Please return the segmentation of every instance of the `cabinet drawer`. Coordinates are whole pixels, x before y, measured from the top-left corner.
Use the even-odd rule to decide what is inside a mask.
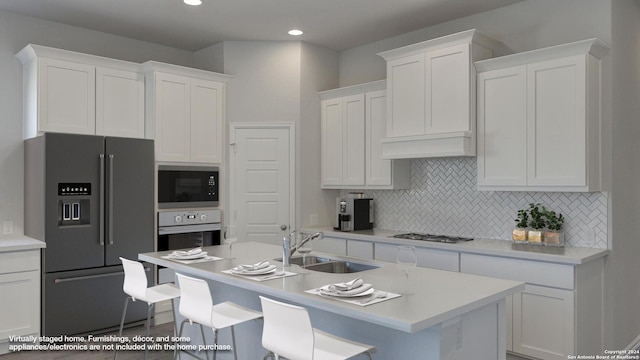
[[[348,256],[361,258],[374,260],[374,244],[370,242],[366,241],[351,240],[347,240],[347,254]]]
[[[323,237],[323,238],[312,241],[312,249],[316,251],[324,252],[338,255],[347,256],[347,249],[346,240],[342,239]]]
[[[21,251],[0,253],[0,273],[4,274],[7,273],[11,273],[35,270],[39,270],[40,266],[40,249],[37,250]]]
[[[459,255],[457,252],[436,250],[423,248],[416,248],[417,264],[418,266],[422,267],[459,272]],[[376,243],[375,246],[375,259],[378,260],[390,262],[396,262],[397,247],[396,245]]]
[[[463,253],[461,256],[460,268],[461,272],[466,273],[492,277],[525,282],[529,284],[535,284],[553,287],[569,289],[574,289],[574,270],[573,266],[508,258],[494,257]]]

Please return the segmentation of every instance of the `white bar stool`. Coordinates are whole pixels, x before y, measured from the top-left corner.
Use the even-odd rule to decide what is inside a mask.
[[[262,345],[274,355],[276,360],[284,357],[290,360],[344,360],[360,354],[365,354],[371,360],[371,353],[375,352],[375,347],[341,338],[321,331],[312,327],[308,313],[305,308],[280,302],[260,296],[264,320],[264,325],[262,339]]]
[[[128,303],[130,299],[133,301],[139,300],[147,303],[148,307],[146,324],[147,338],[150,332],[150,319],[151,313],[156,303],[167,300],[172,300],[172,312],[173,310],[173,299],[180,297],[180,290],[175,284],[164,284],[151,287],[147,287],[147,277],[142,263],[130,260],[120,257],[124,270],[125,278],[124,276],[123,290],[128,296],[125,300],[121,323],[120,325],[119,336],[122,336],[123,329]],[[175,322],[175,313],[174,316],[174,332],[177,328]],[[117,348],[114,354],[114,359],[117,359]],[[147,350],[145,346],[145,352],[144,357],[146,360]]]
[[[196,323],[200,325],[203,341],[206,345],[206,340],[204,334],[203,325],[212,328],[214,335],[214,344],[217,344],[217,340],[218,330],[229,327],[231,328],[232,342],[234,357],[237,360],[237,350],[235,341],[234,326],[247,321],[262,318],[262,312],[251,310],[231,302],[225,302],[214,305],[208,284],[205,280],[193,278],[182,274],[176,274],[178,278],[181,291],[181,296],[179,308],[179,313],[185,317],[180,326],[178,337],[182,336],[183,325],[188,321],[191,324]],[[214,359],[216,359],[217,352],[214,351]],[[190,355],[196,357],[193,353],[187,352]],[[208,360],[208,351],[205,356]]]

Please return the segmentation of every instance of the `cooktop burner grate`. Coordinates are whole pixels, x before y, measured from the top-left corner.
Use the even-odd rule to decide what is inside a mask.
[[[455,243],[474,240],[473,238],[461,237],[450,236],[444,235],[426,234],[416,233],[405,233],[401,234],[398,234],[391,237],[397,238],[414,240],[427,241],[449,243]]]

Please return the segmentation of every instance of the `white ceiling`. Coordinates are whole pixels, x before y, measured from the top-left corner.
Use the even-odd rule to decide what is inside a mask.
[[[225,40],[257,40],[270,41],[293,40],[286,32],[293,28],[301,28],[305,33],[294,40],[300,40],[339,51],[440,23],[507,5],[521,0],[203,0],[203,5],[194,7],[183,4],[182,0],[0,0],[0,10],[11,12],[169,46],[191,51],[195,51]]]

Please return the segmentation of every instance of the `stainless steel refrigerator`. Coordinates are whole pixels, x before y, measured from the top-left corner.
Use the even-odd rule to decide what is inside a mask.
[[[119,256],[137,260],[137,253],[153,251],[154,233],[154,147],[153,140],[66,134],[48,133],[25,141],[25,235],[47,242],[42,259],[42,335],[49,336],[94,332],[118,326],[125,297],[122,288],[124,276]],[[146,305],[136,301],[130,305],[126,322],[134,322],[146,319]]]

